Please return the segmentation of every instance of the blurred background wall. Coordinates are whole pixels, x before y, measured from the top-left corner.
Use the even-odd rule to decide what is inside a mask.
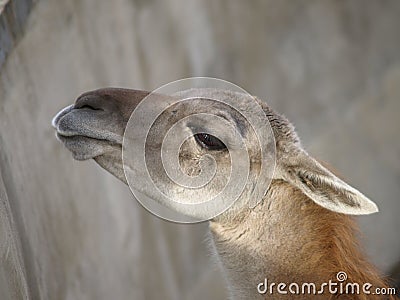
[[[55,138],[49,122],[56,112],[73,101],[82,92],[100,87],[115,86],[150,90],[170,81],[191,76],[211,76],[231,81],[263,99],[294,122],[306,148],[315,156],[334,166],[342,176],[376,202],[380,206],[381,213],[359,218],[367,252],[383,272],[389,272],[400,258],[399,219],[400,169],[399,115],[400,109],[400,1],[260,1],[140,0],[24,1],[12,0],[7,4],[8,14],[0,17],[0,299],[226,299],[224,283],[218,268],[209,258],[206,239],[206,225],[181,225],[165,222],[149,214],[130,195],[128,188],[92,162],[76,162]],[[17,15],[26,16],[33,7],[26,22],[15,22]]]

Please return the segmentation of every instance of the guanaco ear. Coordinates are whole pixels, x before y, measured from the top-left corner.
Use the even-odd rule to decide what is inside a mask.
[[[378,212],[378,208],[376,204],[369,199],[360,192],[343,181],[333,174],[313,158],[302,150],[292,158],[288,159],[281,170],[283,179],[287,181],[298,188],[313,201],[321,206],[333,211],[346,214],[358,215],[367,214]]]

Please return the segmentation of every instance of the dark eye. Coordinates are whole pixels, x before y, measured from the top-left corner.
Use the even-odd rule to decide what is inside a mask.
[[[209,134],[203,133],[198,133],[200,134],[195,134],[194,136],[199,145],[210,150],[221,150],[226,148],[225,144],[217,138]]]

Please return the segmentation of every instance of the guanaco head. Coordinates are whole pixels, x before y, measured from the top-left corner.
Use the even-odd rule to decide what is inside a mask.
[[[148,167],[146,171],[131,165],[134,179],[140,182],[148,173],[157,183],[157,189],[174,200],[199,204],[204,198],[216,196],[229,182],[233,156],[240,168],[249,168],[238,202],[241,206],[249,201],[259,178],[262,159],[257,131],[250,123],[265,120],[252,111],[251,101],[255,101],[260,108],[268,125],[265,129],[268,143],[273,141],[274,159],[273,166],[266,166],[272,170],[264,185],[275,179],[284,180],[300,190],[313,201],[323,207],[336,212],[348,214],[368,214],[378,211],[377,206],[363,194],[337,177],[308,154],[302,147],[293,126],[282,116],[274,112],[265,102],[239,93],[222,90],[208,89],[204,97],[191,97],[195,90],[182,91],[178,96],[188,99],[175,105],[165,105],[171,100],[171,96],[159,95],[155,96],[147,111],[143,111],[139,117],[143,122],[160,106],[165,107],[162,114],[158,115],[149,131],[142,135],[143,127],[138,125],[128,126],[133,133],[132,139],[141,136],[148,137],[144,144],[146,148],[145,159]],[[74,158],[78,160],[94,159],[98,164],[124,182],[127,182],[123,167],[122,154],[124,133],[132,113],[149,93],[143,91],[113,88],[106,88],[85,93],[77,98],[76,103],[61,110],[54,118],[52,124],[56,130],[58,139],[72,152]],[[179,144],[176,161],[167,161],[182,170],[181,179],[186,176],[190,179],[202,174],[207,176],[207,166],[217,166],[210,184],[200,185],[201,190],[189,189],[184,186],[174,183],[169,174],[160,168],[162,153],[169,153],[168,149],[164,152],[162,143],[174,146],[176,136],[186,137]],[[246,149],[249,159],[241,161],[241,154],[235,150],[235,138],[239,134],[244,146],[240,150]],[[205,212],[187,208],[180,212],[192,216],[199,217],[204,216]],[[239,108],[210,100],[215,96],[235,102]],[[218,124],[205,115],[213,115],[226,121]],[[239,111],[245,111],[253,120],[246,120]],[[149,192],[148,197],[158,197],[156,192]],[[175,207],[168,204],[170,208],[180,210]],[[154,199],[162,203],[164,199]],[[197,116],[189,118],[194,112]],[[219,135],[209,134],[216,131]],[[221,199],[226,202],[230,199]],[[169,130],[174,125],[173,131]]]

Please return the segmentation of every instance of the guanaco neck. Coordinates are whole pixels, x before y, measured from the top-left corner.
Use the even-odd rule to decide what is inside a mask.
[[[267,278],[269,283],[298,283],[311,282],[318,284],[331,280],[336,281],[337,272],[346,272],[348,277],[347,281],[362,284],[369,282],[375,287],[386,287],[385,283],[380,279],[376,270],[364,257],[359,248],[357,241],[357,230],[352,217],[332,212],[317,205],[301,192],[284,181],[274,179],[263,202],[255,208],[241,213],[235,220],[225,221],[219,220],[210,222],[211,232],[234,299],[254,299],[266,297],[270,299],[291,299],[291,295],[267,294],[261,297],[256,286]],[[353,296],[346,295],[346,299],[374,299],[371,295],[367,298],[363,295]],[[293,299],[310,299],[310,295],[300,295]],[[325,295],[320,298],[328,299],[332,296],[327,289]]]

